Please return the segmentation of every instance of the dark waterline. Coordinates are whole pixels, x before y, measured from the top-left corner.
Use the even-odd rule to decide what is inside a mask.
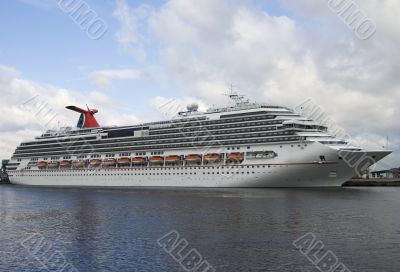
[[[51,251],[59,251],[66,260],[80,271],[184,271],[182,267],[156,243],[158,239],[173,229],[189,242],[188,249],[195,248],[218,271],[319,271],[316,267],[292,245],[293,241],[310,231],[352,271],[400,271],[400,188],[255,189],[73,189],[26,187],[2,185],[0,189],[0,271],[46,271],[23,241],[35,234],[39,234],[52,246]]]

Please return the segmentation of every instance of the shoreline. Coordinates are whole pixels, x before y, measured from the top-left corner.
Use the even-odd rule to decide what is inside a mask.
[[[372,178],[368,179],[352,179],[342,184],[342,187],[346,187],[363,186],[369,187],[378,186],[400,186],[400,178]]]

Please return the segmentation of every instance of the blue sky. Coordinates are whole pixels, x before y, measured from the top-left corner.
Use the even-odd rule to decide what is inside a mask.
[[[182,105],[197,101],[202,109],[213,104],[227,103],[222,95],[232,83],[243,93],[254,100],[293,107],[310,96],[342,127],[363,146],[382,147],[388,135],[393,149],[399,149],[397,117],[400,113],[397,103],[400,95],[400,83],[396,71],[400,58],[397,48],[400,41],[400,33],[397,20],[400,4],[394,0],[369,0],[358,4],[362,10],[377,26],[377,31],[370,39],[362,40],[324,1],[302,0],[297,1],[283,0],[264,1],[258,0],[205,0],[201,1],[181,0],[149,1],[130,0],[84,1],[107,25],[107,33],[99,39],[93,40],[58,5],[56,0],[0,0],[0,22],[4,27],[0,29],[0,90],[3,94],[0,111],[4,115],[12,111],[14,117],[0,121],[0,153],[7,157],[20,140],[37,135],[43,129],[29,114],[18,109],[24,98],[38,94],[63,116],[69,125],[74,125],[76,116],[62,109],[67,104],[74,103],[83,106],[87,103],[100,109],[98,117],[102,124],[109,125],[143,122],[167,117],[158,107],[173,98]]]
[[[85,31],[77,26],[67,13],[63,12],[57,4],[56,0],[9,0],[0,2],[0,8],[3,12],[0,21],[4,25],[9,26],[1,31],[2,39],[0,50],[1,64],[16,68],[25,79],[78,91],[84,94],[91,91],[96,87],[90,81],[92,71],[103,70],[134,69],[146,71],[154,66],[162,72],[163,67],[159,62],[158,41],[153,38],[147,46],[148,56],[146,62],[139,61],[132,57],[120,47],[115,36],[120,24],[113,14],[116,7],[116,2],[111,0],[105,1],[85,1],[107,24],[107,33],[98,40],[89,39]],[[180,97],[184,91],[177,86],[173,79],[167,81],[141,80],[128,79],[117,81],[107,90],[107,94],[113,98],[120,109],[144,118],[154,114],[148,103],[151,98],[158,95],[173,97]],[[269,14],[278,15],[284,14],[281,3],[277,1],[251,1],[254,7],[267,10]],[[133,7],[145,4],[157,10],[168,1],[125,1]]]
[[[78,28],[68,15],[58,7],[55,0],[47,0],[43,1],[35,0],[8,0],[0,2],[0,9],[2,13],[0,20],[3,26],[9,26],[1,30],[2,42],[0,50],[0,56],[2,64],[15,67],[28,79],[73,89],[91,89],[90,83],[85,77],[89,71],[104,69],[119,69],[135,67],[140,68],[144,65],[125,55],[118,47],[115,35],[119,26],[117,20],[112,14],[116,7],[116,2],[111,0],[105,1],[85,1],[108,25],[107,33],[98,40],[92,40],[87,37],[86,33]],[[278,1],[271,1],[266,4],[259,3],[260,7],[267,8],[270,14],[283,14]],[[148,5],[157,8],[167,1],[143,1]],[[126,1],[133,6],[139,5],[142,1]],[[157,52],[152,52],[155,58],[150,61],[157,61]]]
[[[16,68],[25,79],[78,91],[84,94],[96,89],[91,82],[91,72],[99,70],[108,70],[131,69],[145,70],[151,64],[151,60],[145,63],[138,62],[121,49],[116,41],[115,34],[119,24],[112,14],[117,4],[113,1],[103,1],[101,5],[96,1],[85,1],[107,24],[107,33],[98,40],[93,40],[88,37],[85,31],[81,30],[67,14],[51,1],[45,4],[38,4],[39,1],[28,1],[0,1],[0,8],[3,12],[0,23],[10,26],[2,31],[2,44],[0,50],[0,57],[2,64]],[[116,108],[145,118],[153,113],[147,102],[156,94],[178,95],[171,81],[168,86],[150,81],[129,79],[117,81],[106,91],[107,95],[113,98]],[[152,1],[151,4],[159,5],[162,1]],[[83,106],[88,101],[82,101]],[[132,5],[138,1],[131,1]]]
[[[97,1],[87,1],[91,8],[97,12],[107,23],[108,27],[107,33],[99,40],[93,40],[88,38],[85,31],[81,30],[71,19],[69,15],[60,10],[56,4],[39,4],[35,1],[0,1],[0,8],[3,12],[0,21],[4,25],[10,26],[2,30],[2,41],[0,57],[4,65],[16,67],[25,78],[33,81],[79,91],[84,93],[93,89],[90,79],[90,73],[95,70],[112,69],[123,69],[141,66],[132,59],[126,56],[118,47],[115,37],[115,33],[118,26],[112,12],[115,8],[115,1],[106,1],[100,6]],[[124,105],[126,101],[134,101],[141,97],[136,106],[141,106],[144,99],[149,99],[148,92],[152,87],[139,81],[128,80],[119,83],[109,91],[116,100]],[[139,97],[134,90],[143,90]]]

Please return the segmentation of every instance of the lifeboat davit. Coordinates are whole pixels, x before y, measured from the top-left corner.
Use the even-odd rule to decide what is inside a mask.
[[[58,168],[59,164],[59,162],[53,161],[51,162],[50,162],[47,164],[48,168]]]
[[[215,162],[220,160],[221,159],[221,155],[219,154],[214,153],[212,154],[207,154],[204,156],[204,160],[208,162]]]
[[[94,159],[90,161],[89,164],[91,167],[96,167],[101,165],[102,161],[99,159]]]
[[[116,160],[114,159],[104,159],[102,162],[103,166],[115,166],[116,162]]]
[[[136,157],[132,158],[132,163],[135,164],[144,164],[145,162],[145,158],[143,157]]]
[[[37,164],[36,164],[39,169],[41,169],[46,168],[47,164],[47,162],[43,161],[39,161],[41,162],[37,162]]]
[[[86,161],[82,160],[75,160],[73,161],[72,162],[72,166],[75,168],[81,168],[85,167],[86,163]]]
[[[125,166],[130,165],[131,161],[129,158],[125,157],[121,158],[120,157],[117,161],[118,165]]]
[[[180,156],[176,155],[169,155],[171,156],[167,156],[165,160],[165,161],[170,163],[175,162],[179,162],[180,160]]]
[[[160,156],[152,156],[154,157],[150,157],[149,161],[154,164],[163,164],[164,160],[164,158]]]

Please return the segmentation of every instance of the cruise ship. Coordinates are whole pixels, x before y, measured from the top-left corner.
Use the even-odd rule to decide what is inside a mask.
[[[100,126],[94,116],[98,111],[94,109],[83,109],[72,105],[65,108],[81,113],[76,128],[67,127],[56,130],[50,130],[32,140],[22,142],[16,149],[6,169],[11,183],[24,185],[47,186],[146,187],[292,187],[338,186],[353,176],[380,160],[392,152],[384,150],[367,150],[352,145],[331,135],[326,127],[285,107],[252,102],[237,93],[230,93],[229,97],[232,101],[229,106],[209,108],[206,112],[199,111],[195,103],[170,120],[129,126],[109,127]]]

